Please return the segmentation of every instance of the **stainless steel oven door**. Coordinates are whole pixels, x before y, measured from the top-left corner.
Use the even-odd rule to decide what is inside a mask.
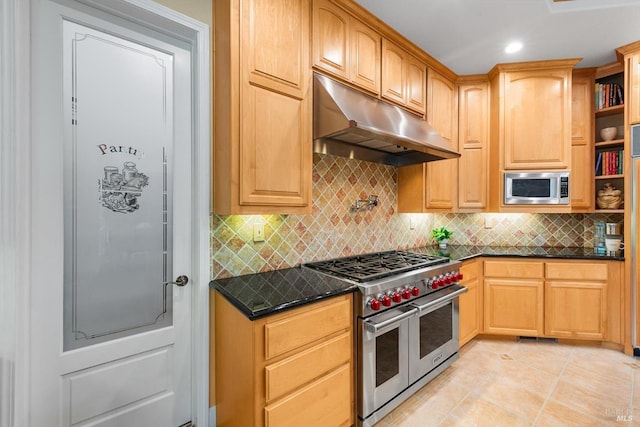
[[[459,323],[458,296],[467,291],[467,287],[456,284],[447,288],[414,301],[411,305],[418,309],[418,314],[410,319],[409,324],[409,382],[413,383],[431,371],[445,361],[459,350]]]
[[[409,386],[408,348],[409,324],[409,318],[417,314],[418,309],[410,306],[404,306],[386,311],[366,319],[358,319],[360,339],[358,344],[362,347],[358,353],[361,357],[358,381],[360,385],[359,396],[358,414],[361,418],[365,418]]]

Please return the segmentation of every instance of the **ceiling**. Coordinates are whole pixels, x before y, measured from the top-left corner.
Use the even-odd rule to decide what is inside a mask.
[[[584,58],[575,68],[597,66],[616,61],[615,48],[640,40],[640,0],[567,0],[563,1],[543,0],[355,0],[360,4],[457,74],[462,75],[487,73],[495,64],[548,59]],[[503,50],[510,41],[521,41],[524,47],[518,52],[509,55]]]

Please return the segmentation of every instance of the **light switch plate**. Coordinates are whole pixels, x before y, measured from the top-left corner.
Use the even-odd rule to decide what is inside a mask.
[[[256,242],[262,242],[265,240],[264,233],[264,224],[260,223],[261,224],[253,224],[253,241]]]

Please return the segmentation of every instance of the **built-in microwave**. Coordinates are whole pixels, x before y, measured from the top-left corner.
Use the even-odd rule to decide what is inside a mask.
[[[504,204],[509,205],[554,205],[569,204],[569,172],[547,171],[549,172],[504,172]]]

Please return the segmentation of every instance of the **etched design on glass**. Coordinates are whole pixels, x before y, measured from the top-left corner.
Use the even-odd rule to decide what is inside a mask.
[[[64,351],[71,350],[169,326],[173,323],[173,287],[164,285],[173,275],[173,59],[171,55],[73,23],[65,21],[65,70],[64,99],[71,101],[66,107],[64,148],[65,202],[64,226],[65,242]]]
[[[139,172],[136,167],[136,163],[128,161],[124,163],[121,171],[115,166],[104,166],[104,176],[98,183],[98,189],[102,206],[112,211],[122,213],[129,213],[134,212],[140,208],[138,200],[142,194],[142,189],[149,184],[149,177],[143,173]]]

